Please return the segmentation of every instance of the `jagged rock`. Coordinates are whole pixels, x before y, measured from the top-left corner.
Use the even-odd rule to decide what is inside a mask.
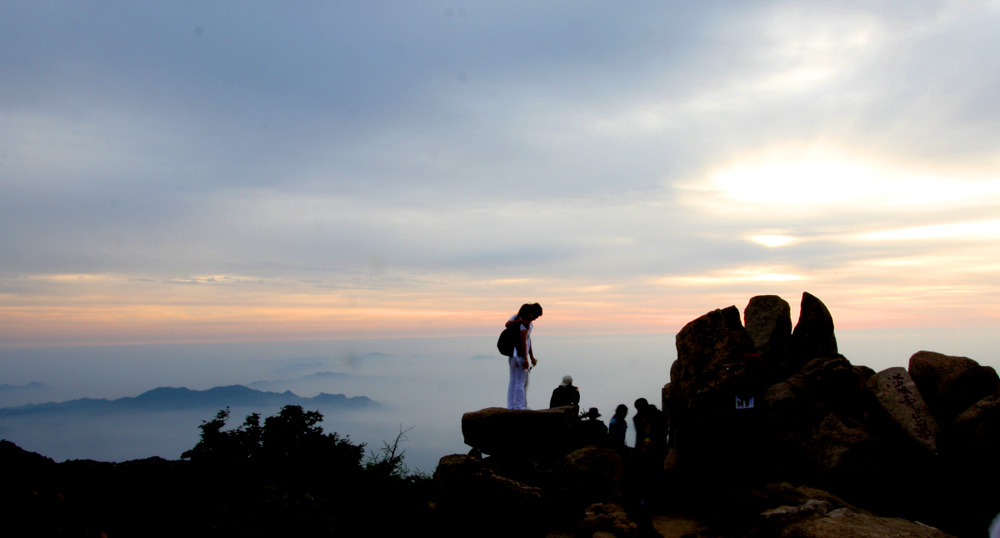
[[[795,506],[786,505],[763,512],[762,516],[766,518],[778,517],[794,515],[809,514],[816,514],[823,515],[833,510],[831,502],[814,499],[812,499],[801,505]]]
[[[865,382],[877,373],[871,368],[867,366],[861,365],[854,365],[855,372],[859,377],[859,378],[864,380]]]
[[[980,366],[977,362],[966,357],[945,355],[940,353],[928,351],[919,351],[910,357],[908,367],[909,372],[925,401],[937,418],[948,421],[964,409],[949,413],[945,413],[941,406],[942,398],[950,392],[950,386],[963,374]]]
[[[465,413],[462,417],[462,431],[466,444],[487,454],[517,457],[528,457],[537,456],[546,451],[556,454],[564,452],[571,437],[570,430],[573,424],[578,421],[578,407],[568,406],[551,409],[537,410],[511,410],[503,408],[488,408],[477,411]],[[530,447],[530,454],[525,451]]]
[[[790,344],[790,358],[800,364],[814,358],[838,354],[838,347],[834,330],[833,318],[824,303],[811,294],[804,292],[802,296],[799,319],[792,333]]]
[[[949,445],[954,449],[962,461],[967,464],[977,462],[989,466],[994,471],[987,474],[995,479],[1000,468],[997,457],[1000,452],[1000,394],[994,394],[977,402],[968,408],[956,418]]]
[[[785,379],[798,398],[796,404],[813,410],[830,411],[854,417],[861,417],[870,410],[872,401],[866,388],[867,376],[856,368],[842,355],[831,355],[824,357],[813,359],[805,363],[798,372]]]
[[[685,497],[699,500],[696,506],[711,505],[716,492],[753,490],[760,482],[788,480],[824,487],[887,513],[916,517],[962,534],[998,504],[985,492],[1000,473],[995,454],[1000,453],[1000,380],[992,369],[981,367],[972,360],[922,352],[911,359],[912,379],[903,367],[877,373],[868,367],[855,366],[839,354],[832,315],[818,298],[803,292],[800,316],[784,347],[779,343],[786,333],[782,300],[773,296],[754,297],[746,307],[746,330],[735,307],[710,312],[687,324],[677,335],[677,358],[661,394],[671,417],[671,442],[666,466],[672,486],[683,483]],[[882,520],[853,507],[804,501],[782,503],[780,513],[809,533],[882,533],[896,525],[911,525],[903,520]],[[746,510],[757,503],[742,504],[732,535],[745,535],[762,510]],[[936,409],[930,409],[920,394],[923,390],[934,394]],[[932,413],[950,415],[954,421],[942,425]],[[967,496],[956,494],[968,486],[979,486]],[[842,528],[830,522],[831,515],[846,524]],[[786,535],[784,529],[759,536]]]
[[[776,358],[784,357],[792,332],[790,313],[790,305],[779,296],[771,295],[752,297],[744,311],[745,327],[757,350],[761,355],[765,365]]]
[[[991,367],[978,366],[960,373],[946,388],[941,394],[938,406],[943,420],[948,421],[960,414],[977,402],[997,392],[1000,381],[996,371]]]
[[[951,536],[935,528],[919,523],[896,518],[880,517],[854,511],[848,508],[840,508],[823,513],[820,503],[809,507],[805,506],[795,507],[795,511],[790,510],[770,514],[769,520],[753,533],[751,537],[788,538],[881,538],[893,536],[919,538],[947,538]]]
[[[916,385],[906,369],[899,367],[893,367],[882,371],[868,381],[868,386],[891,421],[897,425],[908,438],[929,453],[937,453],[937,437],[940,432],[938,424],[935,420]]]
[[[590,446],[576,450],[567,456],[565,469],[568,486],[574,495],[584,499],[589,503],[597,502],[616,501],[620,502],[623,493],[624,467],[621,455],[615,449]]]
[[[841,355],[812,359],[805,364],[799,372],[768,388],[763,397],[764,408],[767,413],[768,432],[774,443],[768,452],[775,471],[779,469],[790,476],[774,476],[770,478],[814,477],[847,482],[866,474],[873,447],[871,437],[865,424],[865,417],[874,404],[865,384],[865,377]]]
[[[472,494],[478,504],[480,502],[522,509],[540,506],[542,496],[541,489],[499,475],[491,468],[480,460],[463,455],[449,455],[441,459],[434,474],[434,479],[438,485],[463,497]]]
[[[805,486],[795,486],[787,482],[767,484],[755,492],[756,496],[768,507],[774,506],[776,504],[788,506],[796,506],[808,504],[814,501],[819,501],[829,506],[831,510],[845,507],[855,511],[864,512],[864,510],[848,503],[840,497],[827,491]],[[765,506],[761,505],[759,512],[766,511]]]
[[[622,505],[613,504],[596,503],[587,508],[583,519],[580,524],[580,529],[578,536],[601,538],[611,536],[618,538],[634,538],[639,536],[638,526],[630,520]]]
[[[458,527],[472,524],[485,530],[487,535],[501,535],[507,530],[515,531],[518,525],[534,525],[544,519],[542,490],[497,474],[495,470],[478,458],[456,454],[441,458],[433,477],[438,493],[438,505]],[[517,519],[512,519],[512,514],[517,514]]]
[[[855,479],[866,470],[871,454],[871,438],[862,423],[846,419],[833,413],[828,413],[822,420],[809,440],[810,457],[818,476],[828,479],[851,480]]]
[[[973,536],[972,531],[979,533],[997,513],[1000,506],[1000,491],[995,487],[1000,473],[1000,461],[997,457],[1000,452],[1000,394],[994,394],[972,405],[956,418],[953,426],[942,441],[942,451],[946,446],[950,451],[948,455],[953,462],[948,476],[952,481],[951,487],[942,491],[949,491],[951,513],[954,514],[956,528],[963,523],[968,532],[955,532],[959,534]]]
[[[738,465],[735,454],[743,448],[756,426],[751,419],[756,413],[751,404],[760,392],[761,358],[740,320],[740,313],[733,305],[725,309],[712,311],[688,323],[676,336],[677,359],[671,367],[668,411],[671,423],[671,435],[678,460],[683,465],[725,473],[727,465]]]

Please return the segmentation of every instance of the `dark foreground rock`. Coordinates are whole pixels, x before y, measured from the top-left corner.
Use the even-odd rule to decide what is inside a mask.
[[[574,528],[589,505],[622,506],[626,468],[621,452],[606,447],[588,446],[563,454],[550,453],[532,458],[511,457],[505,455],[482,458],[475,455],[449,455],[441,459],[434,475],[439,509],[443,512],[443,520],[454,522],[454,529],[476,529],[475,534],[484,536],[537,535],[543,536],[550,528]],[[610,508],[608,514],[619,514]]]
[[[882,372],[855,365],[839,353],[832,314],[816,296],[803,293],[798,323],[792,329],[783,300],[774,296],[753,297],[744,312],[746,327],[739,323],[735,307],[712,311],[688,323],[677,335],[677,358],[663,392],[671,426],[670,484],[692,490],[705,490],[706,500],[726,488],[750,490],[763,483],[786,480],[830,490],[884,515],[916,519],[965,535],[984,529],[1000,506],[1000,495],[990,488],[1000,477],[995,456],[998,452],[1000,400],[996,372],[969,359],[922,351],[910,358],[910,370],[895,367]],[[882,520],[849,510],[823,516],[807,525],[825,528],[837,524],[850,525],[875,524]],[[795,532],[805,533],[806,524],[797,524]]]
[[[536,410],[511,410],[504,408],[489,408],[466,413],[462,417],[461,425],[465,443],[487,454],[499,454],[515,457],[537,457],[539,451],[557,453],[568,448],[567,442],[571,437],[571,429],[578,419],[578,406],[567,406],[552,409]]]
[[[934,527],[898,518],[879,517],[870,514],[853,511],[847,508],[830,509],[827,503],[810,501],[806,504],[794,507],[784,506],[764,513],[766,521],[756,533],[750,537],[765,536],[771,538],[842,538],[846,537],[865,538],[879,538],[895,536],[917,538],[947,538],[951,536]]]

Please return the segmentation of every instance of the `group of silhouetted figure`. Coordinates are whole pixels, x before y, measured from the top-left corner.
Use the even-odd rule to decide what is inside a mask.
[[[661,477],[668,449],[669,420],[666,414],[643,398],[634,401],[635,413],[632,418],[635,434],[634,447],[628,447],[626,441],[628,408],[624,403],[617,406],[608,426],[600,419],[601,414],[595,406],[580,415],[572,430],[570,443],[573,448],[596,446],[614,449],[622,456],[625,467],[625,492],[624,506],[638,525],[643,536],[654,536],[659,535],[653,530],[648,507],[649,501],[656,496],[656,487]],[[553,390],[549,407],[579,406],[580,394],[578,387],[574,386],[572,376],[563,376],[561,384]]]
[[[635,413],[632,420],[635,431],[635,444],[632,450],[632,457],[657,461],[662,464],[667,452],[668,424],[667,416],[643,397],[634,401]],[[619,449],[626,449],[626,434],[628,429],[627,416],[630,409],[624,404],[619,404],[607,426],[600,418],[601,414],[595,406],[580,415],[580,420],[575,424],[572,444],[577,447],[582,447],[594,445]],[[580,398],[579,388],[573,385],[573,378],[568,375],[563,377],[561,384],[554,389],[549,404],[550,408],[569,406],[579,406]]]

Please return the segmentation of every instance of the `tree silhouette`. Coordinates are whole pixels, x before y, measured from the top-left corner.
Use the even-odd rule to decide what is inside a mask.
[[[251,465],[263,469],[285,472],[308,468],[313,474],[317,471],[347,471],[360,470],[365,444],[352,444],[348,438],[342,438],[336,433],[325,433],[320,425],[324,417],[317,411],[305,411],[299,405],[287,405],[276,415],[267,417],[261,427],[259,413],[253,413],[247,416],[243,424],[234,429],[223,430],[230,415],[230,408],[219,411],[213,419],[204,422],[198,427],[202,430],[200,442],[180,456],[193,462],[227,466]]]
[[[399,446],[407,430],[402,430],[393,442],[374,452],[363,462],[365,444],[353,444],[349,438],[323,432],[321,412],[303,410],[301,406],[289,405],[262,421],[259,412],[248,415],[242,425],[226,430],[230,409],[224,409],[200,425],[201,437],[196,446],[181,455],[198,472],[202,485],[196,494],[208,502],[212,530],[224,535],[243,536],[305,535],[318,536],[373,534],[394,534],[414,522],[428,519],[429,480],[426,476],[409,472],[403,461],[403,451]],[[384,518],[387,506],[399,517]]]

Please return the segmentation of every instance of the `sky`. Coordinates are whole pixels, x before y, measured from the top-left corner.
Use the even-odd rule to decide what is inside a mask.
[[[546,311],[538,326],[550,334],[674,332],[701,313],[777,293],[796,306],[803,290],[824,300],[840,329],[989,328],[1000,325],[1000,67],[1000,2],[953,1],[695,2],[583,1],[382,1],[204,2],[3,0],[0,14],[0,348],[354,338],[493,335],[522,302],[540,302]]]

